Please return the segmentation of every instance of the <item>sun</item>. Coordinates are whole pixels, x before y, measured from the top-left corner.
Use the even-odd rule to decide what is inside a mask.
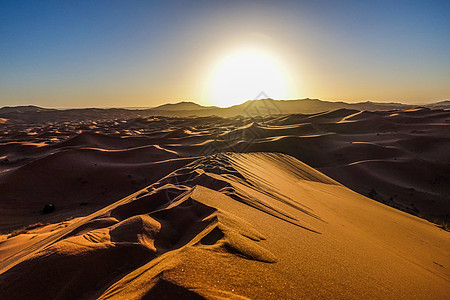
[[[231,51],[220,60],[215,66],[208,82],[207,90],[208,97],[213,104],[219,106],[226,107],[242,103],[247,100],[254,100],[262,91],[269,97],[275,99],[287,99],[289,91],[288,77],[286,71],[282,64],[276,56],[268,50],[255,47],[246,47]]]

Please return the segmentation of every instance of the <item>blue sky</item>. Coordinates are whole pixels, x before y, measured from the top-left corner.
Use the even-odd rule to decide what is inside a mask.
[[[73,107],[152,106],[168,102],[189,101],[214,105],[214,99],[210,99],[205,87],[214,65],[230,48],[249,43],[268,49],[280,59],[288,71],[289,83],[295,87],[288,95],[290,99],[309,97],[329,100],[360,101],[397,101],[407,103],[426,103],[450,98],[450,1],[295,1],[133,1],[0,1],[0,106],[33,104],[48,107]]]

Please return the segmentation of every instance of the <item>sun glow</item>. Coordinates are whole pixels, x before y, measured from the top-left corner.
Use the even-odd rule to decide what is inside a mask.
[[[256,48],[241,48],[225,56],[215,67],[208,83],[208,96],[215,105],[224,107],[242,103],[247,100],[254,100],[262,91],[269,97],[275,99],[286,99],[289,95],[289,88],[287,72],[279,61],[272,53]]]

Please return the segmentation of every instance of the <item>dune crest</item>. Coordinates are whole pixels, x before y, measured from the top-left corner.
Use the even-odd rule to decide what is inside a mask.
[[[450,287],[448,233],[427,222],[373,201],[353,192],[312,168],[288,155],[273,153],[227,153],[200,158],[176,170],[155,183],[87,217],[76,219],[69,225],[41,239],[38,247],[32,245],[1,263],[0,293],[8,298],[34,299],[59,298],[69,299],[88,298],[113,299],[170,299],[174,297],[209,299],[224,297],[232,299],[326,297],[334,296],[348,298],[363,294],[369,297],[422,298],[444,298]]]

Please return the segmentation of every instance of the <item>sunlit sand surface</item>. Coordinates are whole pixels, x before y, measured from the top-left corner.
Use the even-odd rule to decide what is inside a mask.
[[[88,121],[66,121],[34,124],[5,121],[0,146],[0,287],[1,299],[78,299],[82,298],[119,299],[206,299],[354,298],[445,299],[450,289],[450,254],[449,232],[417,216],[442,221],[449,210],[449,171],[450,111],[439,109],[419,109],[376,112],[342,109],[315,114],[274,115],[264,118],[229,118],[215,117],[185,118],[155,117],[103,119]],[[42,208],[49,203],[55,204],[55,213],[42,214]]]

